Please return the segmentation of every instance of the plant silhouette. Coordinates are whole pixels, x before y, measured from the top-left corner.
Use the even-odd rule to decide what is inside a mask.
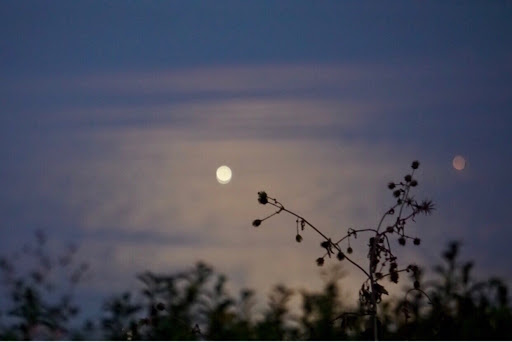
[[[0,323],[0,338],[9,340],[52,339],[161,340],[344,340],[348,339],[367,340],[373,338],[372,322],[363,315],[365,304],[351,305],[340,295],[344,278],[334,269],[327,269],[324,287],[319,291],[295,290],[283,284],[275,286],[269,295],[266,309],[256,313],[253,290],[242,289],[238,296],[232,296],[226,289],[227,278],[203,262],[187,270],[166,274],[158,274],[147,271],[138,276],[141,285],[139,294],[127,292],[112,295],[106,300],[99,314],[84,323],[80,329],[69,325],[76,312],[66,311],[70,304],[58,301],[54,303],[37,287],[33,288],[34,297],[17,297],[33,285],[25,285],[16,290],[4,279],[3,288],[9,290],[10,302],[3,305]],[[511,340],[512,334],[509,328],[512,323],[512,311],[509,304],[508,287],[500,280],[494,277],[484,281],[475,280],[472,275],[472,263],[459,261],[460,243],[451,242],[442,256],[442,264],[435,267],[434,277],[426,280],[425,270],[419,269],[416,276],[410,273],[412,279],[419,277],[425,293],[406,290],[402,298],[383,300],[380,304],[378,326],[381,339],[400,340]],[[297,295],[302,303],[299,311],[291,311],[289,303]],[[31,275],[15,272],[22,284],[31,284]],[[2,258],[3,276],[10,263]],[[53,291],[59,293],[65,289],[58,285]],[[59,310],[49,310],[60,305]],[[432,305],[425,305],[431,299]]]
[[[382,301],[382,296],[389,294],[380,281],[388,277],[393,283],[398,283],[400,272],[411,272],[415,278],[413,283],[416,290],[421,291],[418,273],[418,266],[411,264],[400,270],[398,266],[398,259],[394,252],[394,248],[390,241],[396,235],[399,245],[405,246],[408,240],[418,246],[422,241],[417,237],[412,237],[406,234],[406,226],[420,214],[430,215],[434,209],[434,203],[430,200],[416,201],[412,194],[412,190],[418,186],[418,181],[413,176],[421,164],[417,161],[413,161],[411,165],[411,173],[405,175],[402,181],[388,183],[388,189],[392,191],[395,202],[389,209],[385,211],[375,228],[348,228],[346,234],[339,239],[335,240],[327,236],[302,216],[288,209],[275,198],[271,197],[264,191],[258,192],[258,202],[263,205],[269,205],[276,208],[276,211],[262,219],[253,220],[253,226],[258,227],[265,221],[281,213],[286,213],[296,218],[296,231],[295,240],[300,243],[303,239],[301,233],[306,228],[310,228],[324,239],[320,245],[323,250],[323,255],[317,258],[316,262],[318,266],[323,266],[326,258],[336,257],[339,261],[347,261],[361,271],[366,277],[359,291],[359,300],[363,309],[357,314],[371,316],[373,325],[372,329],[374,340],[378,339],[378,326],[382,323],[378,321],[377,305]],[[367,255],[370,263],[366,267],[355,262],[350,256],[353,252],[350,238],[356,239],[363,234],[369,234]],[[342,314],[335,319],[346,319],[347,314]],[[347,246],[345,250],[342,246],[345,242]]]
[[[70,246],[57,256],[53,255],[43,232],[36,232],[36,245],[28,245],[17,255],[0,257],[1,289],[3,293],[0,309],[0,340],[28,340],[37,339],[60,340],[274,340],[369,340],[375,338],[375,332],[382,340],[511,340],[512,311],[506,284],[498,278],[479,280],[473,276],[474,262],[460,260],[461,243],[453,241],[448,244],[432,274],[416,265],[399,268],[393,252],[402,245],[401,238],[414,245],[418,238],[406,235],[406,224],[418,215],[430,213],[434,208],[431,201],[416,202],[411,196],[412,189],[418,185],[411,171],[411,177],[388,185],[396,202],[384,215],[376,229],[349,229],[344,237],[336,241],[326,237],[321,246],[321,261],[324,284],[320,290],[294,289],[284,284],[276,284],[269,294],[265,308],[256,309],[257,293],[250,289],[241,289],[235,296],[227,290],[228,279],[211,266],[201,262],[192,267],[168,273],[155,273],[148,270],[138,274],[139,288],[137,292],[110,293],[96,314],[82,322],[78,320],[79,304],[73,295],[83,284],[84,276],[89,272],[85,263],[76,262],[76,247]],[[356,243],[365,233],[370,235],[365,246],[368,253],[368,266],[358,265],[369,277],[360,288],[360,300],[355,303],[342,296],[345,282],[341,268],[352,259],[349,249],[355,254],[360,249]],[[410,280],[397,298],[387,294],[381,279]],[[258,202],[276,207],[272,216],[282,212],[292,213],[275,199],[260,193]],[[311,224],[294,213],[296,218],[295,241],[303,242],[302,231]],[[293,310],[291,303],[295,298],[301,306]],[[267,218],[255,222],[259,227]],[[326,263],[329,256],[337,262]]]
[[[2,313],[8,317],[9,326],[3,327],[1,335],[4,339],[58,339],[70,333],[69,325],[79,312],[79,307],[74,303],[73,292],[78,283],[82,280],[88,269],[88,265],[84,263],[76,264],[75,259],[76,247],[72,245],[68,246],[62,255],[55,256],[48,253],[46,244],[47,239],[43,231],[35,231],[36,243],[25,245],[20,254],[12,257],[0,256],[0,273],[2,280],[4,295],[10,297],[10,308]],[[31,267],[23,269],[19,260],[25,261]]]

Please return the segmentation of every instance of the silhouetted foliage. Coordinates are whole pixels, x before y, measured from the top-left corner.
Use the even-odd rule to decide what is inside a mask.
[[[51,283],[47,275],[43,278],[35,276],[32,270],[22,276],[7,258],[2,258],[0,263],[3,277],[3,286],[10,297],[9,304],[3,307],[0,323],[0,339],[50,339],[164,340],[344,340],[349,339],[364,340],[373,339],[373,326],[364,305],[350,306],[339,296],[344,282],[336,268],[327,270],[324,288],[320,291],[294,290],[284,285],[277,285],[268,296],[267,308],[258,314],[254,312],[254,291],[243,289],[236,298],[226,291],[226,277],[215,272],[210,266],[200,263],[188,270],[169,274],[157,274],[147,271],[138,276],[141,286],[139,295],[126,292],[112,296],[106,300],[98,317],[84,323],[82,328],[70,328],[69,323],[79,310],[68,295],[55,296],[63,287],[55,284],[49,295],[45,287]],[[510,340],[512,319],[507,286],[495,277],[481,282],[472,277],[473,263],[459,261],[460,243],[451,242],[442,257],[443,263],[435,267],[435,278],[426,281],[424,273],[419,267],[409,271],[410,277],[419,280],[423,288],[409,287],[401,298],[382,301],[378,319],[379,334],[382,339],[409,340]],[[35,269],[59,260],[40,252],[41,262]],[[288,304],[296,295],[302,302],[300,311],[292,311]],[[39,249],[45,245],[39,241]]]
[[[499,278],[492,278],[486,281],[477,281],[470,275],[474,264],[470,261],[462,262],[458,260],[460,244],[452,241],[443,255],[444,264],[435,267],[437,279],[426,283],[427,291],[432,301],[430,309],[423,314],[420,314],[422,296],[418,295],[413,303],[408,304],[412,313],[407,321],[401,323],[396,333],[397,338],[437,340],[512,340],[512,333],[509,327],[512,322],[512,312],[509,305],[508,290],[505,284]],[[396,307],[403,307],[405,303],[401,302]]]
[[[0,273],[2,280],[3,295],[10,298],[10,306],[3,305],[1,314],[6,317],[2,320],[2,331],[0,335],[3,339],[59,339],[63,336],[72,333],[68,325],[80,310],[73,300],[73,290],[83,277],[89,267],[84,263],[76,265],[74,261],[76,247],[70,245],[62,256],[56,257],[47,253],[46,236],[41,230],[35,233],[36,244],[25,245],[20,253],[11,257],[0,256]],[[21,258],[26,263],[22,265],[18,262]]]
[[[387,188],[393,192],[394,204],[388,209],[384,213],[378,224],[373,228],[356,229],[348,228],[346,234],[336,241],[326,235],[302,216],[288,209],[277,199],[269,196],[265,191],[258,192],[258,203],[274,207],[276,211],[262,219],[255,219],[252,225],[257,228],[265,221],[280,213],[286,213],[296,218],[296,241],[300,243],[303,239],[300,231],[309,228],[324,239],[320,244],[324,254],[316,259],[317,266],[323,266],[327,257],[331,259],[335,254],[339,262],[346,260],[362,272],[366,277],[359,291],[359,302],[364,309],[358,313],[351,313],[354,315],[371,316],[373,326],[368,328],[367,332],[372,332],[375,340],[377,340],[380,322],[378,318],[378,305],[383,301],[383,295],[390,294],[380,282],[387,277],[394,283],[399,283],[399,272],[412,272],[414,279],[414,286],[416,290],[421,291],[418,277],[418,266],[411,264],[402,269],[398,269],[398,259],[390,242],[393,236],[398,235],[398,244],[405,247],[407,240],[412,240],[414,245],[420,245],[421,241],[419,237],[411,237],[406,234],[406,225],[411,222],[415,222],[415,218],[421,214],[430,215],[436,207],[431,200],[417,201],[412,194],[412,190],[418,186],[418,181],[413,177],[420,164],[418,161],[412,161],[411,166],[411,173],[404,176],[402,181],[388,183]],[[368,267],[357,263],[349,255],[353,253],[350,238],[356,239],[363,234],[369,234],[367,257],[369,261]],[[344,253],[342,243],[348,244]]]
[[[389,239],[396,234],[398,245],[405,245],[409,239],[415,246],[421,243],[420,238],[405,235],[405,224],[419,214],[429,214],[434,207],[431,201],[416,202],[410,195],[410,189],[419,185],[413,176],[420,163],[413,161],[411,174],[404,177],[404,182],[387,184],[397,203],[386,212],[376,229],[348,229],[347,235],[335,242],[324,235],[302,217],[290,211],[264,192],[258,194],[258,203],[276,207],[277,211],[263,219],[254,221],[253,226],[258,227],[267,219],[282,212],[287,212],[297,217],[295,236],[297,242],[303,241],[301,232],[309,226],[325,238],[320,247],[324,254],[315,261],[323,267],[324,287],[318,291],[293,289],[283,284],[276,285],[269,294],[266,309],[255,310],[255,293],[249,289],[242,289],[236,297],[226,290],[227,278],[205,263],[198,263],[192,268],[180,272],[162,273],[144,272],[138,275],[140,290],[136,292],[113,293],[105,300],[100,312],[80,325],[76,320],[79,309],[73,297],[74,290],[82,283],[88,265],[75,263],[76,247],[69,246],[61,257],[55,257],[49,253],[46,238],[42,232],[36,232],[36,245],[23,247],[22,255],[0,256],[1,289],[3,293],[0,311],[0,340],[63,339],[154,340],[369,340],[378,337],[387,340],[512,340],[512,311],[510,306],[507,286],[499,279],[478,280],[473,277],[473,261],[459,261],[460,243],[451,241],[443,253],[441,264],[434,267],[434,274],[428,278],[425,270],[413,263],[400,270]],[[340,294],[344,284],[341,269],[347,263],[358,266],[368,277],[361,287],[357,304],[348,305]],[[367,270],[350,259],[354,251],[349,240],[359,238],[363,232],[373,234],[368,240],[369,267]],[[393,282],[398,282],[400,272],[402,280],[410,277],[409,284],[398,298],[391,297],[381,281],[386,278]],[[291,310],[291,302],[295,299],[300,300],[300,308]],[[336,260],[335,264],[325,263],[327,257]],[[390,224],[383,224],[388,217],[394,218]],[[342,250],[340,242],[347,243]]]

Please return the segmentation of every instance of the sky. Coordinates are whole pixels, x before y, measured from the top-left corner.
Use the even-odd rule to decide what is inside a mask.
[[[403,247],[403,264],[414,262],[431,269],[449,240],[461,240],[463,258],[474,260],[479,277],[497,275],[512,284],[510,212],[512,161],[510,131],[512,124],[512,3],[508,1],[391,1],[191,1],[0,1],[0,188],[0,248],[3,254],[16,253],[32,238],[35,229],[43,229],[55,251],[71,242],[79,246],[78,257],[90,263],[90,275],[81,290],[88,303],[97,303],[114,291],[138,288],[135,275],[145,270],[165,272],[187,269],[200,259],[228,276],[234,290],[247,286],[264,295],[279,282],[298,288],[319,289],[322,283],[315,259],[321,255],[319,236],[307,231],[300,246],[295,241],[295,220],[282,214],[254,229],[251,220],[271,214],[270,208],[257,204],[257,192],[263,190],[307,218],[329,236],[342,237],[348,228],[373,228],[393,201],[386,184],[408,173],[411,161],[419,159],[417,198],[431,198],[436,204],[434,215],[418,218],[409,233],[422,239],[422,245]],[[346,266],[344,294],[356,298],[361,279],[356,269]],[[230,184],[216,182],[216,168],[227,164],[234,172]],[[461,172],[454,169],[451,162],[456,155],[464,156],[467,166]],[[365,262],[364,241],[354,242],[356,260]]]

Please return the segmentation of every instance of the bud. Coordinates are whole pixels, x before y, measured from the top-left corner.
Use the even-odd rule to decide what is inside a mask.
[[[418,266],[413,264],[409,265],[408,264],[408,269],[412,270],[414,274],[418,274],[417,273],[419,270]]]
[[[267,195],[265,191],[261,191],[259,192],[258,193],[258,201],[259,203],[264,205],[268,203],[268,199]]]
[[[390,272],[390,280],[395,283],[398,283],[399,275],[397,271],[392,271],[394,272]]]

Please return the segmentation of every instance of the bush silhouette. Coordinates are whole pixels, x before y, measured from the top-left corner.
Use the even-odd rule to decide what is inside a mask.
[[[173,340],[320,340],[373,339],[373,323],[361,314],[365,310],[364,305],[350,306],[339,296],[344,282],[334,271],[328,270],[332,277],[325,279],[325,285],[321,291],[295,290],[283,285],[277,285],[269,295],[267,308],[257,317],[254,307],[254,292],[244,288],[236,298],[226,291],[227,278],[215,272],[213,268],[200,262],[196,266],[184,271],[167,274],[156,274],[148,271],[139,275],[141,297],[129,292],[110,295],[99,313],[79,329],[73,329],[67,326],[76,313],[66,311],[70,304],[62,302],[50,305],[44,293],[32,285],[21,286],[15,290],[4,278],[3,287],[11,290],[9,304],[3,307],[0,335],[2,339],[17,340],[42,339]],[[451,242],[442,256],[443,263],[435,268],[435,276],[430,280],[424,280],[426,272],[418,271],[422,285],[429,298],[416,291],[406,291],[408,298],[382,300],[380,304],[378,329],[381,339],[401,340],[510,340],[512,336],[509,328],[512,323],[512,312],[509,304],[508,289],[504,283],[496,278],[478,282],[471,274],[472,262],[459,262],[460,243]],[[293,296],[298,296],[302,302],[301,311],[291,311],[288,304]],[[30,276],[18,275],[23,284],[31,284]],[[61,305],[58,310],[50,311],[56,305]],[[432,304],[426,305],[430,297]]]
[[[36,232],[36,244],[24,249],[21,258],[0,256],[1,287],[4,299],[0,308],[0,338],[4,340],[62,339],[153,340],[369,340],[377,338],[388,340],[511,340],[512,311],[510,307],[507,285],[499,279],[476,280],[472,274],[473,262],[459,260],[460,243],[450,241],[431,277],[425,269],[413,264],[400,268],[394,250],[405,245],[421,244],[419,237],[408,236],[406,226],[420,214],[430,214],[434,208],[430,200],[416,201],[412,196],[413,189],[419,185],[413,174],[420,164],[412,162],[412,171],[399,182],[387,184],[395,202],[383,215],[377,226],[371,229],[349,228],[344,236],[337,240],[328,237],[304,218],[286,208],[276,199],[263,192],[258,193],[258,202],[276,208],[269,216],[253,221],[253,226],[259,227],[276,214],[287,213],[295,217],[295,241],[304,242],[303,229],[311,229],[324,238],[320,246],[322,253],[316,261],[326,275],[323,288],[318,291],[292,289],[285,284],[277,284],[269,294],[266,309],[255,312],[255,291],[243,288],[235,297],[226,290],[227,278],[205,263],[199,262],[193,267],[178,272],[156,273],[147,270],[137,276],[140,286],[138,293],[126,292],[109,294],[97,315],[83,322],[80,328],[76,320],[79,308],[72,295],[81,283],[87,271],[87,264],[75,262],[76,247],[69,246],[60,257],[49,254],[45,234]],[[341,296],[344,282],[338,267],[348,263],[368,276],[359,291],[360,301],[350,304]],[[395,283],[407,279],[403,295],[392,299],[382,284],[383,278]],[[353,261],[351,255],[361,251],[361,240],[365,233],[370,235],[363,245],[368,257],[368,265],[359,265]],[[289,309],[292,298],[300,299],[300,310]],[[32,266],[27,269],[19,264]]]
[[[70,244],[61,256],[50,255],[47,251],[45,234],[41,231],[37,231],[35,235],[36,239],[35,245],[29,244],[23,248],[19,257],[0,256],[0,274],[2,281],[3,296],[10,297],[9,309],[4,305],[2,315],[6,316],[2,321],[0,336],[4,339],[60,339],[64,336],[71,334],[69,324],[78,313],[80,308],[74,303],[73,295],[74,289],[89,269],[86,263],[76,264],[74,256],[77,248]],[[21,260],[31,267],[24,270],[21,266]]]

